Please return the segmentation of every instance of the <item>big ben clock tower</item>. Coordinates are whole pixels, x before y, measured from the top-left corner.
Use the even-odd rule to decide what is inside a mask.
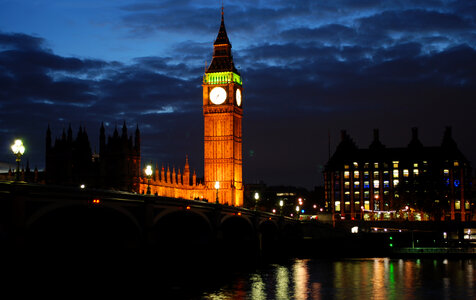
[[[218,199],[219,203],[239,206],[243,205],[242,156],[242,84],[241,77],[234,65],[231,51],[232,47],[226,32],[222,8],[222,15],[220,29],[214,45],[213,58],[203,77],[203,103],[204,125],[204,181],[208,200]]]

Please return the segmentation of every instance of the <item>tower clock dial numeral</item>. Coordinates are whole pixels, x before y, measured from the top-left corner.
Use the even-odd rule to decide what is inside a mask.
[[[236,102],[238,106],[241,106],[242,100],[241,90],[239,89],[237,89],[236,92]]]
[[[226,99],[227,95],[226,90],[222,87],[216,87],[212,89],[209,95],[209,98],[212,103],[216,105],[219,105],[224,103]]]

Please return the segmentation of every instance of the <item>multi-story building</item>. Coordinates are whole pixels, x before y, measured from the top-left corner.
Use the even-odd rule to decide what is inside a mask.
[[[436,147],[429,147],[423,146],[418,137],[418,128],[412,128],[412,138],[407,147],[395,148],[387,148],[380,142],[378,130],[374,130],[374,139],[368,148],[364,149],[358,148],[346,131],[342,131],[341,140],[335,152],[326,165],[324,173],[325,187],[325,199],[331,204],[334,220],[353,220],[357,219],[372,220],[400,219],[417,220],[472,220],[472,201],[470,197],[471,185],[471,168],[470,163],[460,151],[452,137],[451,128],[446,127],[441,145]]]

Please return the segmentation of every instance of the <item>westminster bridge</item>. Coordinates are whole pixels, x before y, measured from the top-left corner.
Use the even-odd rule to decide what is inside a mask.
[[[161,254],[165,257],[182,256],[225,258],[254,256],[283,251],[296,240],[300,238],[299,221],[271,213],[195,200],[180,199],[115,191],[24,183],[4,181],[0,183],[0,234],[1,244],[15,249],[56,250],[61,249],[90,251],[96,249],[139,249]]]

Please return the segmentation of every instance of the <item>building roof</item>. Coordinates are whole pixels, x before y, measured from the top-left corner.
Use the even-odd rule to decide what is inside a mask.
[[[379,141],[378,130],[374,131],[374,139],[369,148],[359,148],[344,130],[341,134],[341,140],[335,152],[326,165],[326,170],[333,170],[342,168],[343,164],[350,164],[353,162],[364,163],[400,161],[399,163],[425,161],[431,162],[438,161],[459,161],[463,163],[470,163],[458,148],[451,135],[451,128],[447,127],[444,134],[443,140],[440,146],[423,146],[418,137],[418,130],[412,127],[412,138],[407,147],[403,147],[387,148]]]
[[[227,35],[226,29],[225,27],[223,9],[222,14],[221,23],[217,37],[214,43],[214,51],[212,61],[205,73],[220,72],[233,72],[239,75],[239,73],[236,68],[235,68],[231,51],[232,46]]]

